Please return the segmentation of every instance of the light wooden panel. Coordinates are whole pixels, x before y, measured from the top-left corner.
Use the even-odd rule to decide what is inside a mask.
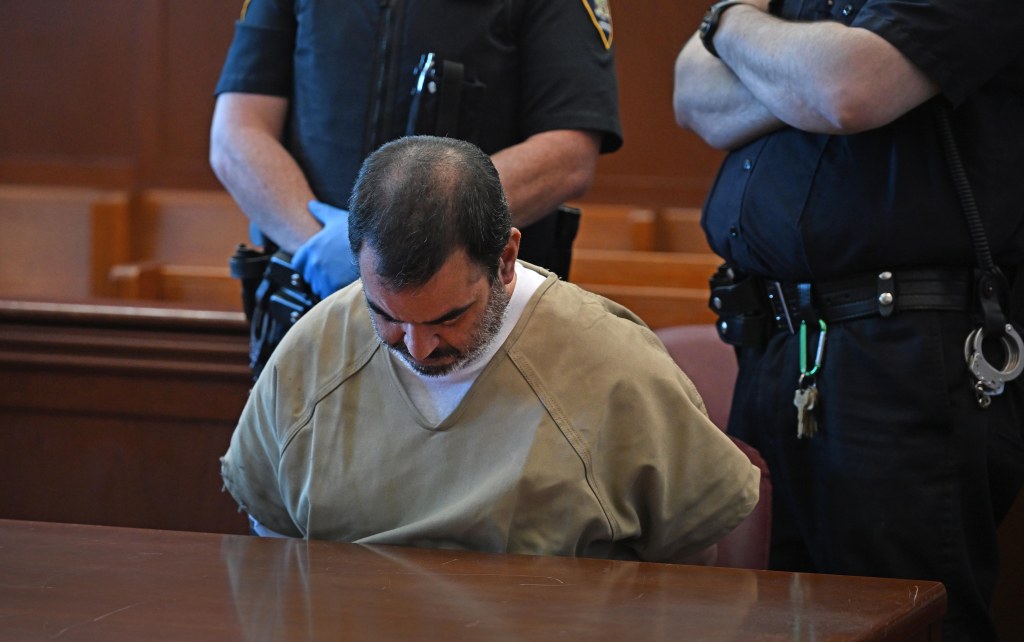
[[[229,275],[228,262],[237,245],[248,241],[249,231],[248,221],[228,194],[222,190],[193,190],[155,189],[144,191],[136,201],[136,210],[132,218],[130,246],[133,259],[114,266],[109,270],[108,280],[116,295],[123,298],[207,305],[215,309],[240,309],[240,283]]]
[[[127,258],[128,196],[120,192],[68,187],[0,185],[0,219],[3,223],[3,230],[0,234],[0,295],[39,297],[52,296],[76,298],[111,295],[111,289],[105,276],[110,266]]]
[[[635,205],[608,203],[581,203],[575,205],[581,209],[580,225],[573,248],[611,249],[628,250],[654,250],[655,216],[654,210]]]
[[[136,300],[154,300],[196,305],[218,310],[241,310],[241,282],[231,277],[227,267],[188,266],[172,264],[168,265],[151,262],[116,265],[110,275],[118,297]]]
[[[693,288],[698,289],[707,288],[708,280],[721,262],[720,258],[710,253],[652,252],[639,252],[619,250],[601,250],[582,248],[574,250],[570,273],[571,280],[578,283],[597,283],[621,285],[643,285]]]
[[[656,329],[670,326],[703,323],[713,323],[715,318],[707,306],[708,293],[702,289],[653,286],[640,286],[580,283],[580,287],[604,296],[630,309],[650,327]]]
[[[698,208],[671,207],[662,209],[657,212],[655,227],[655,249],[662,251],[705,253],[712,252],[700,223],[702,211]]]
[[[139,208],[132,221],[132,243],[135,259],[170,264],[215,267],[225,267],[237,244],[247,242],[249,238],[249,221],[230,196],[224,190],[197,190],[154,189],[144,191],[139,198]]]

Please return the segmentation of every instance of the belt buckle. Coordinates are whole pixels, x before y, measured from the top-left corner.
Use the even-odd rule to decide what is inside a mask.
[[[795,330],[792,317],[787,305],[781,283],[778,281],[767,281],[767,296],[773,311],[775,320],[780,328],[787,329],[790,334],[794,334]]]

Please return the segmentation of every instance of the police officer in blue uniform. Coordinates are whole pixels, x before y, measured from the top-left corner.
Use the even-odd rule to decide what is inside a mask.
[[[730,150],[705,202],[703,225],[711,245],[729,264],[714,280],[712,300],[724,338],[739,345],[740,369],[728,431],[761,449],[773,475],[773,566],[781,569],[942,580],[949,594],[946,639],[987,640],[996,636],[988,610],[998,566],[996,529],[1020,489],[1024,472],[1024,387],[1019,376],[1021,303],[1014,306],[1013,281],[1024,258],[1024,7],[1014,0],[843,0],[746,0],[715,3],[676,61],[676,120],[718,148]]]
[[[253,224],[255,239],[292,255],[291,264],[310,286],[313,297],[324,297],[355,279],[347,238],[347,200],[362,160],[379,145],[408,133],[426,133],[458,137],[474,143],[492,156],[508,196],[515,225],[523,231],[525,258],[544,265],[548,240],[539,237],[554,233],[552,214],[564,201],[580,197],[592,183],[599,153],[615,151],[622,143],[612,42],[613,32],[607,0],[310,0],[246,0],[219,82],[211,133],[211,166]],[[532,257],[531,243],[540,249]]]

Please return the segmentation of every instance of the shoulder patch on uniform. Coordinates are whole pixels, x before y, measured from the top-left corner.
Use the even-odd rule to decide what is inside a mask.
[[[609,0],[581,0],[599,34],[606,49],[610,49],[613,38],[613,28]]]

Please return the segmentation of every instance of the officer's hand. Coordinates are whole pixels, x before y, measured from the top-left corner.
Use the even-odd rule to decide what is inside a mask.
[[[314,200],[309,202],[308,209],[313,216],[324,225],[323,229],[303,244],[293,256],[293,265],[311,287],[314,293],[323,298],[350,283],[356,279],[356,271],[348,236],[348,211],[340,209],[318,201]]]

